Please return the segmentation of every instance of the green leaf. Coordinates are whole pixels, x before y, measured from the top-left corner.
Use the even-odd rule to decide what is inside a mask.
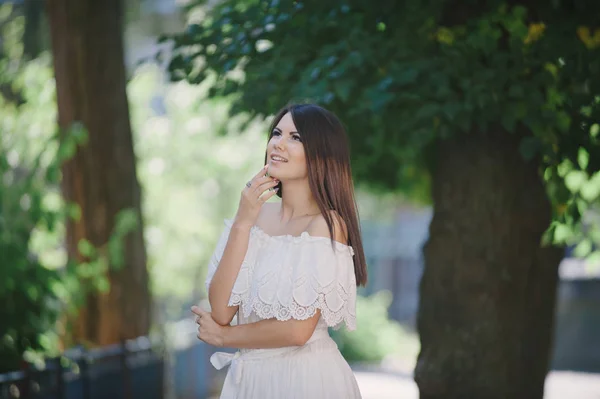
[[[553,109],[555,109],[561,105],[562,105],[563,101],[563,95],[559,92],[557,88],[551,87],[547,90],[548,102],[549,106]]]
[[[557,167],[557,171],[559,176],[564,177],[568,174],[567,173],[573,170],[574,166],[570,161],[569,159],[564,159]]]
[[[95,248],[88,240],[84,239],[80,239],[78,243],[78,250],[81,255],[87,258],[91,258],[95,256],[96,252]]]
[[[587,256],[587,255],[591,253],[592,249],[592,244],[591,240],[587,239],[584,239],[576,246],[574,250],[574,254],[578,257],[582,258]]]
[[[580,167],[582,170],[586,170],[588,166],[589,160],[589,154],[587,150],[583,147],[580,147],[578,153],[578,163]]]
[[[69,133],[68,134],[70,139],[74,140],[77,145],[84,145],[87,143],[88,137],[87,129],[85,127],[82,122],[74,122],[69,129]]]
[[[102,293],[108,293],[110,289],[110,283],[107,277],[103,276],[98,276],[95,281],[95,285],[97,290]]]
[[[9,3],[3,3],[5,4],[0,4],[0,22],[4,23],[11,15],[13,11],[13,4]]]
[[[27,292],[27,296],[34,302],[39,300],[40,294],[39,290],[35,286],[31,285],[29,286],[28,286],[26,290]]]
[[[60,165],[58,164],[53,164],[48,167],[46,171],[46,179],[50,182],[54,183],[58,183],[60,180],[61,174]]]
[[[66,205],[66,208],[68,217],[77,222],[81,219],[81,208],[75,203],[71,203]]]
[[[586,181],[587,181],[588,177],[587,172],[576,170],[569,172],[565,177],[565,184],[568,189],[573,193],[577,193]]]
[[[137,229],[139,225],[138,214],[136,210],[132,208],[122,209],[116,216],[116,221],[114,231],[118,236],[123,236]]]
[[[125,249],[122,237],[113,236],[109,239],[108,246],[109,263],[117,270],[123,267],[124,261],[124,251]]]
[[[580,189],[580,194],[586,201],[590,202],[594,201],[598,199],[600,195],[600,172],[596,172]]]
[[[573,233],[570,227],[564,224],[557,224],[555,229],[554,232],[554,236],[555,242],[560,243],[567,243],[567,242],[573,235]]]
[[[597,137],[600,132],[600,125],[596,123],[592,125],[590,129],[590,136],[594,138]]]
[[[60,145],[59,150],[57,155],[60,160],[67,160],[73,158],[77,151],[77,143],[73,140],[66,140]]]

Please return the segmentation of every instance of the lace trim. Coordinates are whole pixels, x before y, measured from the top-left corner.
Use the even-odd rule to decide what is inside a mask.
[[[326,286],[317,285],[311,289],[316,300],[308,306],[299,305],[296,298],[292,297],[288,303],[282,304],[278,297],[273,299],[271,304],[261,299],[252,287],[254,279],[255,265],[256,259],[250,259],[245,259],[242,263],[238,277],[243,273],[247,273],[243,287],[234,287],[227,306],[239,306],[244,315],[248,318],[253,311],[261,319],[269,319],[274,318],[281,321],[286,321],[291,319],[304,320],[314,316],[319,308],[321,312],[321,317],[328,326],[338,330],[344,323],[348,330],[356,330],[356,316],[354,312],[355,306],[356,286],[345,287],[342,281],[338,280]],[[286,243],[300,244],[307,241],[320,242],[328,245],[331,241],[328,237],[311,236],[308,232],[304,232],[299,236],[286,235],[276,236],[270,236],[257,226],[253,226],[251,231],[260,242],[264,243],[276,240]],[[354,253],[352,247],[335,241],[334,246],[336,252],[350,254],[349,263]],[[327,296],[334,293],[339,296],[341,307],[337,310],[330,309],[327,302]],[[230,229],[232,220],[225,220],[225,225]],[[209,269],[209,276],[208,283],[215,271]],[[225,246],[226,240],[219,250],[221,256]],[[213,266],[215,270],[218,263]],[[353,274],[354,270],[348,272]]]
[[[228,306],[240,306],[243,313],[248,318],[253,311],[260,319],[269,319],[274,318],[280,321],[286,321],[291,319],[300,320],[305,320],[314,316],[319,308],[321,311],[321,316],[328,326],[338,330],[344,322],[348,330],[356,330],[356,316],[352,314],[348,311],[348,304],[350,296],[341,285],[337,291],[344,303],[344,305],[337,311],[333,311],[328,307],[325,295],[322,291],[317,294],[317,300],[312,304],[308,306],[301,306],[294,300],[288,305],[283,305],[279,301],[271,304],[265,302],[255,295],[239,294],[233,293],[230,298]]]

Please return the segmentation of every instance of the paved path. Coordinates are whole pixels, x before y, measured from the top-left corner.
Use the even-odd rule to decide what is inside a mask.
[[[375,372],[362,372],[356,371],[355,374],[363,399],[419,399],[417,386],[411,378],[401,377],[391,374]]]
[[[419,399],[417,386],[410,376],[405,376],[388,373],[365,371],[354,371],[364,399]],[[552,372],[547,376],[544,399],[600,399],[600,374],[593,374],[566,372]]]

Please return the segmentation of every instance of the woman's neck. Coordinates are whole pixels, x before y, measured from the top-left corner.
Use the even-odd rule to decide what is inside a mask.
[[[320,213],[320,211],[317,203],[313,196],[307,181],[303,181],[301,182],[286,182],[283,191],[281,206],[279,213],[279,218],[281,222],[287,222],[300,217],[316,215]]]

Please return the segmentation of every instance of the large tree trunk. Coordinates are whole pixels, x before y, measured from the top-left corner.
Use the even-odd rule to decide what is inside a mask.
[[[88,131],[89,141],[63,169],[63,191],[67,200],[76,202],[81,208],[81,220],[67,225],[67,243],[69,256],[78,257],[77,242],[84,237],[96,246],[105,245],[113,229],[116,213],[127,208],[136,209],[140,223],[138,229],[126,237],[123,269],[109,271],[110,293],[90,295],[75,324],[74,339],[79,342],[89,342],[100,345],[114,343],[120,340],[147,334],[150,326],[150,300],[145,248],[142,232],[140,205],[140,187],[137,179],[126,91],[126,80],[122,39],[122,3],[118,0],[48,0],[47,10],[51,27],[51,35],[57,90],[59,126],[68,127],[75,121],[82,121]]]
[[[540,247],[541,236],[551,221],[551,207],[535,162],[525,162],[518,150],[519,135],[499,132],[494,134],[474,134],[442,141],[438,144],[433,176],[434,215],[430,227],[430,237],[424,249],[425,268],[421,283],[418,325],[422,346],[415,371],[415,380],[419,386],[421,399],[486,398],[534,399],[543,397],[544,381],[549,365],[556,288],[561,250]]]

